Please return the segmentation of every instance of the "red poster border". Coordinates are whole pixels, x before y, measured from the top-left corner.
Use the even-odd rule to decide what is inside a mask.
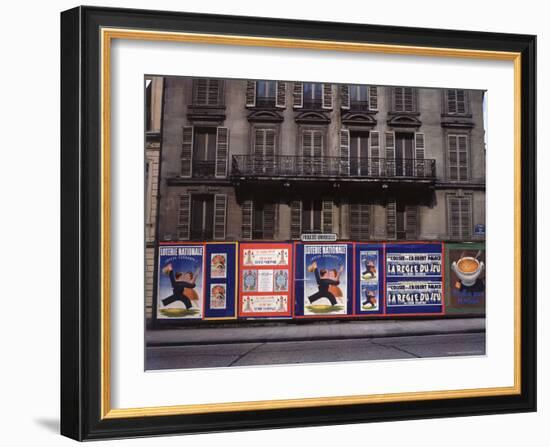
[[[238,281],[237,312],[238,318],[245,318],[249,317],[262,318],[270,318],[274,317],[285,318],[293,318],[294,316],[294,255],[294,244],[290,242],[240,242],[238,249]],[[242,273],[245,267],[243,263],[242,254],[246,246],[251,246],[259,248],[286,248],[290,249],[288,271],[289,269],[289,289],[287,294],[288,298],[288,308],[287,312],[243,312],[241,304],[243,293],[243,280]],[[266,296],[273,295],[273,292],[253,292],[252,294],[258,296]],[[259,270],[273,270],[274,266],[254,266]],[[285,296],[285,293],[280,294]]]

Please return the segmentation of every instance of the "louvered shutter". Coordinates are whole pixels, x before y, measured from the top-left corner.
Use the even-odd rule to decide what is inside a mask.
[[[380,167],[381,165],[380,160],[380,133],[377,131],[371,131],[369,134],[369,149],[370,161],[369,165],[370,169],[370,176],[381,176]]]
[[[333,233],[333,201],[329,200],[322,200],[322,233]]]
[[[341,129],[340,132],[340,175],[350,175],[350,134],[349,130],[345,129]]]
[[[223,178],[227,176],[228,159],[229,147],[229,129],[226,127],[218,127],[216,137],[216,155],[215,176],[218,178]]]
[[[245,200],[242,204],[242,223],[241,227],[242,239],[248,240],[252,240],[252,230],[253,208],[253,200]]]
[[[275,223],[276,213],[276,209],[275,204],[264,204],[263,209],[263,239],[274,239]]]
[[[468,180],[469,176],[468,161],[468,139],[467,135],[458,135],[457,138],[458,160],[458,168],[459,180]]]
[[[183,128],[182,149],[181,154],[181,158],[180,175],[183,177],[192,177],[192,169],[193,147],[193,134],[194,136],[193,126],[185,126]]]
[[[452,114],[456,114],[457,112],[457,105],[456,90],[446,90],[447,100],[447,113]]]
[[[332,84],[322,84],[322,108],[325,109],[332,109],[333,107],[332,88]]]
[[[282,82],[277,81],[276,86],[276,107],[279,108],[286,108],[286,82]]]
[[[191,210],[191,194],[181,194],[179,197],[178,215],[177,236],[178,240],[190,240],[190,232]]]
[[[341,84],[343,85],[340,85],[341,108],[344,109],[349,110],[350,108],[350,94],[349,85],[345,84]]]
[[[395,163],[395,132],[385,132],[385,170],[387,176],[395,176],[395,170],[396,166]]]
[[[456,113],[459,114],[465,114],[467,110],[466,109],[466,97],[467,93],[463,90],[456,90]]]
[[[409,240],[413,240],[417,238],[418,231],[417,229],[418,221],[417,214],[418,210],[417,206],[405,206],[405,226],[406,238]]]
[[[460,199],[460,230],[461,236],[463,240],[467,240],[471,238],[472,216],[471,201],[471,197],[464,197]]]
[[[425,138],[424,133],[416,132],[415,135],[415,175],[419,177],[425,177],[428,173],[426,172],[424,160],[425,156]]]
[[[403,111],[404,107],[403,96],[403,89],[399,87],[395,87],[394,89],[393,87],[393,108],[395,112],[399,112]]]
[[[293,86],[293,107],[296,108],[302,108],[303,106],[303,83],[297,82],[295,82]]]
[[[245,81],[247,82],[246,87],[246,107],[255,107],[256,103],[256,87],[257,89],[256,81]]]
[[[368,106],[370,111],[377,111],[378,109],[378,94],[377,87],[375,86],[369,86],[368,89],[368,93],[369,101]]]
[[[293,201],[290,203],[291,219],[291,239],[300,239],[302,231],[301,225],[302,217],[302,201]]]
[[[403,94],[404,110],[402,111],[409,112],[414,112],[415,110],[415,100],[414,89],[412,88],[404,88],[403,90]]]
[[[447,160],[449,180],[459,180],[458,165],[457,135],[448,135],[448,153]]]
[[[194,79],[194,88],[195,96],[194,105],[207,105],[208,101],[208,79]]]
[[[461,237],[461,228],[460,205],[460,200],[458,197],[454,197],[450,196],[448,199],[448,214],[447,218],[448,222],[448,228],[449,236],[456,239]]]
[[[275,151],[276,137],[274,129],[265,129],[265,135],[264,158],[264,168],[265,172],[273,173],[275,169]]]
[[[396,239],[396,219],[397,209],[395,200],[388,200],[386,207],[386,231],[388,239]]]
[[[213,235],[215,240],[224,240],[226,236],[226,216],[227,198],[225,194],[215,194],[214,199],[214,233]]]
[[[217,80],[208,80],[208,96],[207,105],[218,105],[222,102],[220,100],[221,98],[221,87],[223,81]]]
[[[350,233],[351,239],[357,241],[366,240],[370,238],[370,205],[366,204],[350,204]]]

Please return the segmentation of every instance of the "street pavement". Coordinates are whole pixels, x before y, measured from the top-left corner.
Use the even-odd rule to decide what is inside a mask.
[[[476,356],[485,354],[485,318],[459,318],[435,320],[391,320],[328,322],[318,322],[300,325],[288,324],[278,324],[258,326],[240,326],[206,327],[148,330],[146,334],[146,370],[165,369],[203,368],[258,365],[377,360],[456,356]]]
[[[457,356],[477,356],[485,354],[485,333],[468,333],[466,334],[453,334],[352,339],[246,343],[207,345],[165,346],[147,347],[146,370],[245,366],[260,365],[287,364],[400,359]]]

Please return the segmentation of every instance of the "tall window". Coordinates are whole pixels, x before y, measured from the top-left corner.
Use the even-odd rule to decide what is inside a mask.
[[[322,204],[320,200],[315,200],[313,201],[302,201],[302,212],[301,223],[302,233],[313,233],[322,231]]]
[[[471,238],[472,228],[472,197],[468,195],[461,196],[457,195],[447,195],[447,216],[448,234],[450,238],[454,239],[467,240]]]
[[[275,107],[276,99],[277,85],[277,81],[257,81],[256,86],[256,107],[268,107],[270,108]]]
[[[276,205],[273,203],[266,203],[259,201],[246,200],[242,206],[242,235],[243,239],[265,240],[270,240],[274,239],[276,216]]]
[[[333,233],[333,210],[334,206],[332,200],[307,200],[303,201],[291,201],[291,237],[294,239],[299,239],[302,233]]]
[[[418,207],[415,205],[409,205],[392,200],[387,201],[386,210],[386,231],[389,239],[406,240],[414,240],[418,238],[419,231],[418,228]]]
[[[303,108],[321,108],[322,106],[323,87],[322,84],[316,83],[303,83]]]
[[[369,90],[368,86],[362,85],[350,85],[350,106],[352,110],[369,110]]]
[[[392,89],[393,103],[393,112],[416,112],[416,89],[411,87],[395,87]]]
[[[414,176],[414,160],[415,156],[414,133],[409,133],[405,132],[401,133],[395,132],[395,172],[397,176]]]
[[[465,181],[469,179],[469,138],[467,134],[449,134],[447,137],[447,168],[449,180]]]
[[[453,89],[445,90],[446,108],[446,113],[453,115],[462,115],[468,113],[467,94],[466,90]]]
[[[223,106],[223,81],[214,79],[195,79],[193,87],[194,91],[193,100],[193,105],[198,106]]]
[[[207,127],[203,128],[195,127],[193,155],[193,177],[212,177],[215,173],[216,149],[216,127]]]
[[[220,240],[225,239],[227,198],[225,194],[183,194],[180,196],[178,218],[178,239],[183,240],[195,240],[199,241],[215,239]]]

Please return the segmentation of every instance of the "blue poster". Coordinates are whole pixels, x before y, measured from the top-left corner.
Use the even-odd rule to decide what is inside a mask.
[[[201,319],[203,315],[204,287],[203,273],[204,251],[204,245],[161,245],[159,249],[157,300],[157,319]]]
[[[334,316],[351,314],[352,308],[352,252],[352,244],[336,244],[297,244],[296,281],[296,314],[307,316]]]
[[[442,243],[430,243],[428,244],[386,244],[386,313],[391,314],[443,313],[443,293],[442,274],[443,264]]]
[[[205,278],[205,295],[204,318],[235,318],[235,313],[236,281],[237,243],[206,243]]]
[[[383,248],[382,244],[356,244],[355,249],[355,313],[360,315],[379,314],[383,313]]]

